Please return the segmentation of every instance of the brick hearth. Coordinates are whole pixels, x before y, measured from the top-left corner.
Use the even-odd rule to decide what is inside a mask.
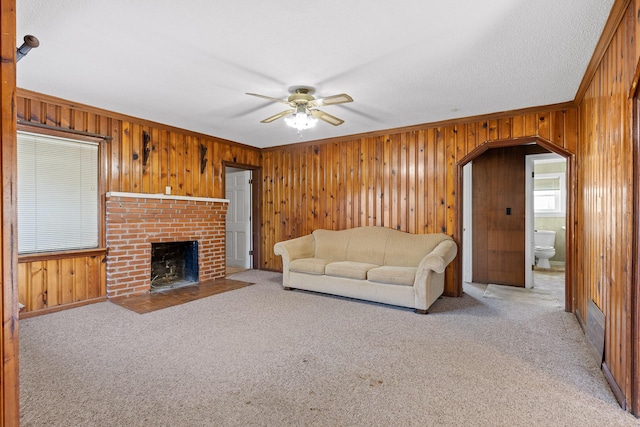
[[[156,194],[124,193],[111,192],[106,195],[106,242],[108,250],[107,261],[107,294],[109,298],[128,295],[137,295],[149,292],[151,279],[151,244],[163,242],[198,241],[198,258],[199,278],[200,282],[225,277],[225,224],[228,200],[222,199],[176,196]]]

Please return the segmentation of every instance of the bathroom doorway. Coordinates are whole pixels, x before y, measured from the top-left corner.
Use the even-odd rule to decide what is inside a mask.
[[[531,287],[550,291],[563,303],[565,296],[565,285],[567,228],[567,159],[554,153],[526,155],[526,191],[527,219],[526,223],[527,237],[526,263],[532,274]]]

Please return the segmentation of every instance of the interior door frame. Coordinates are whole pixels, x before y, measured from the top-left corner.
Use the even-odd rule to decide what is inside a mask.
[[[633,224],[632,247],[632,264],[631,287],[629,294],[630,306],[630,312],[629,316],[631,344],[631,383],[630,410],[636,416],[640,416],[640,290],[640,174],[640,89],[634,84],[635,89],[631,96],[633,104],[632,156],[633,162],[632,182],[633,194]],[[640,63],[639,61],[636,75],[640,78]]]
[[[251,218],[252,236],[251,238],[252,254],[251,269],[259,269],[261,264],[261,244],[260,209],[262,202],[262,175],[261,168],[257,166],[233,162],[223,161],[222,188],[226,189],[226,167],[248,170],[252,171],[251,184],[252,199],[251,203],[252,207]],[[226,237],[225,239],[225,255],[226,253]]]
[[[566,220],[567,224],[566,237],[565,299],[565,311],[574,312],[574,287],[575,275],[574,271],[575,233],[575,210],[574,206],[576,198],[575,169],[575,154],[541,137],[528,137],[493,140],[488,140],[482,143],[456,163],[455,179],[456,185],[456,218],[457,226],[456,235],[459,236],[458,246],[463,248],[463,214],[464,210],[463,195],[464,188],[463,177],[463,167],[468,163],[474,160],[488,150],[494,148],[501,148],[535,144],[565,158],[567,162],[567,205]],[[460,296],[463,292],[462,288],[463,282],[462,266],[464,259],[456,263],[454,270],[455,295]],[[465,255],[461,254],[461,258]]]

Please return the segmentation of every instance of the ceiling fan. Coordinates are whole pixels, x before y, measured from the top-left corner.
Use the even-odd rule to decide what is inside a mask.
[[[290,126],[300,130],[308,129],[316,124],[317,118],[335,126],[341,125],[345,121],[318,109],[319,107],[352,102],[353,98],[345,93],[321,98],[316,98],[311,95],[315,92],[314,88],[307,86],[294,86],[288,89],[291,94],[287,99],[281,99],[253,93],[246,93],[249,95],[258,97],[290,106],[291,108],[269,117],[261,121],[261,123],[269,123],[293,113],[291,118],[286,117],[285,122]]]

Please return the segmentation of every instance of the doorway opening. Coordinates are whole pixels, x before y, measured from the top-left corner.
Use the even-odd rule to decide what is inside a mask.
[[[227,268],[244,269],[248,269],[252,265],[251,224],[252,219],[251,212],[251,171],[227,167],[225,170],[225,196],[229,201],[228,209],[226,219],[226,262]]]
[[[259,217],[260,210],[260,191],[259,187],[260,179],[260,170],[253,166],[244,165],[235,163],[225,163],[224,175],[225,191],[225,197],[229,202],[226,219],[226,236],[225,234],[227,276],[247,269],[258,268],[259,258],[259,223],[253,219]]]
[[[457,189],[459,208],[458,234],[461,238],[461,262],[457,264],[456,281],[461,295],[463,282],[472,282],[532,288],[552,288],[566,311],[573,311],[573,274],[571,260],[573,243],[569,236],[573,235],[572,220],[573,211],[571,186],[573,170],[573,155],[548,141],[538,137],[486,142],[471,152],[457,164]],[[533,191],[534,183],[525,160],[529,154],[543,154],[552,158],[539,157],[540,165],[552,164],[551,160],[562,162],[564,179],[553,179],[549,182],[540,182],[538,195],[541,201],[546,198],[548,215],[536,220]],[[549,223],[554,215],[560,217],[552,221],[560,223],[557,242],[552,245],[535,245],[534,240],[535,226],[543,230],[550,227]],[[551,268],[543,268],[544,262],[536,266],[536,246],[554,246],[556,253],[548,258]],[[482,155],[495,148],[497,157],[487,163]],[[484,202],[497,194],[493,206]],[[556,186],[546,192],[542,190],[547,184]],[[556,194],[558,186],[565,190],[562,195]],[[505,171],[505,163],[510,163],[511,172]],[[482,183],[479,188],[473,180],[477,178]],[[517,185],[499,183],[515,181]],[[540,166],[543,175],[544,169],[552,166]],[[478,221],[478,216],[484,213],[484,218]],[[474,196],[483,203],[475,203]],[[495,185],[506,187],[497,190]],[[535,165],[531,157],[531,169]],[[479,235],[473,231],[482,230]],[[503,196],[510,191],[510,196]],[[539,211],[546,210],[541,206]]]
[[[566,259],[566,242],[567,182],[566,178],[567,162],[565,158],[554,153],[526,155],[526,188],[527,206],[526,239],[527,244],[526,259],[527,268],[532,272],[532,277],[529,283],[534,288],[548,291],[560,301],[564,303],[565,294],[564,290]]]

